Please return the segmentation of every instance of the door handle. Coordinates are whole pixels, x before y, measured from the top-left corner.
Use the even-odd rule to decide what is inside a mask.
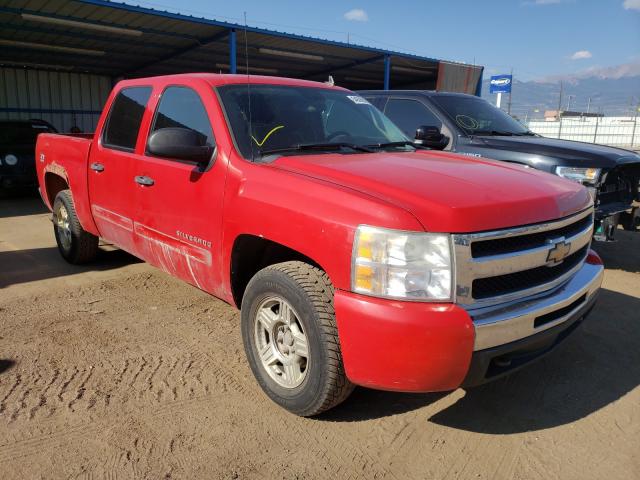
[[[103,171],[104,171],[104,167],[101,163],[95,162],[91,164],[90,168],[95,171],[99,173]]]
[[[147,176],[136,176],[134,179],[136,183],[137,183],[143,186],[150,186],[154,185],[154,180],[151,178]]]

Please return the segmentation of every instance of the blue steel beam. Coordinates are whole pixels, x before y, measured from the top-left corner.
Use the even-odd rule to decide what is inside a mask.
[[[390,79],[391,63],[391,59],[390,55],[386,54],[385,53],[384,60],[384,90],[389,90],[390,88]]]
[[[236,29],[231,29],[229,35],[229,50],[230,60],[229,58],[230,72],[232,74],[237,74],[237,52],[236,33]]]
[[[35,108],[6,107],[0,108],[0,113],[36,113],[59,114],[72,114],[95,115],[99,115],[103,112],[100,110],[88,110],[66,109],[57,109]]]

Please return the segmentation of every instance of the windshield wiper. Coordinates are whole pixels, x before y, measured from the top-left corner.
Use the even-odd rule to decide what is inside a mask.
[[[474,135],[498,136],[513,136],[514,132],[505,131],[491,130],[485,130],[483,131],[476,131],[475,130]]]
[[[476,131],[472,134],[483,136],[481,135],[496,136],[533,136],[536,134],[530,131],[522,132],[499,131],[497,130],[489,130],[485,131]]]
[[[349,149],[355,151],[371,153],[375,151],[367,146],[341,142],[343,143],[324,143],[306,144],[294,145],[289,147],[273,149],[262,150],[259,152],[261,156],[282,153],[302,151],[337,151],[345,149]]]
[[[365,147],[382,149],[383,148],[393,147],[410,146],[414,148],[427,148],[417,145],[410,141],[397,141],[395,142],[388,142],[382,143],[365,145],[367,146]]]

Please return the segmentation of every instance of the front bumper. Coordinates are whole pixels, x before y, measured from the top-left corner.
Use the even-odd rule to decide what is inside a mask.
[[[640,202],[635,201],[630,205],[620,204],[616,207],[611,207],[606,210],[600,209],[596,211],[594,231],[594,239],[598,241],[613,241],[618,225],[622,225],[625,230],[632,231],[639,231],[640,223]]]
[[[467,310],[457,305],[382,300],[342,291],[335,292],[335,309],[341,347],[346,374],[353,383],[377,389],[413,392],[444,391],[493,379],[521,367],[551,350],[565,338],[593,307],[602,281],[603,267],[599,264],[585,263],[575,276],[565,284],[550,292],[498,307],[489,307],[479,310]]]
[[[533,335],[510,343],[474,352],[468,372],[462,384],[463,387],[473,387],[499,378],[520,369],[530,363],[541,358],[550,352],[571,334],[583,321],[593,308],[597,295],[595,295],[588,302],[573,313],[562,323],[542,332]]]

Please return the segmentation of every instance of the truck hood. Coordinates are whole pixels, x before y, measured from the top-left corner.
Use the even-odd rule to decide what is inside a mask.
[[[486,147],[496,149],[556,158],[559,165],[598,168],[611,169],[621,164],[634,163],[640,163],[640,156],[628,150],[588,143],[542,137],[522,136],[493,136],[489,137],[475,137]]]
[[[564,217],[581,210],[592,203],[586,189],[580,185],[543,172],[505,163],[434,151],[418,151],[411,153],[334,154],[283,156],[271,163],[272,167],[330,182],[367,194],[407,210],[417,218],[427,231],[457,233],[490,230],[542,222]]]

